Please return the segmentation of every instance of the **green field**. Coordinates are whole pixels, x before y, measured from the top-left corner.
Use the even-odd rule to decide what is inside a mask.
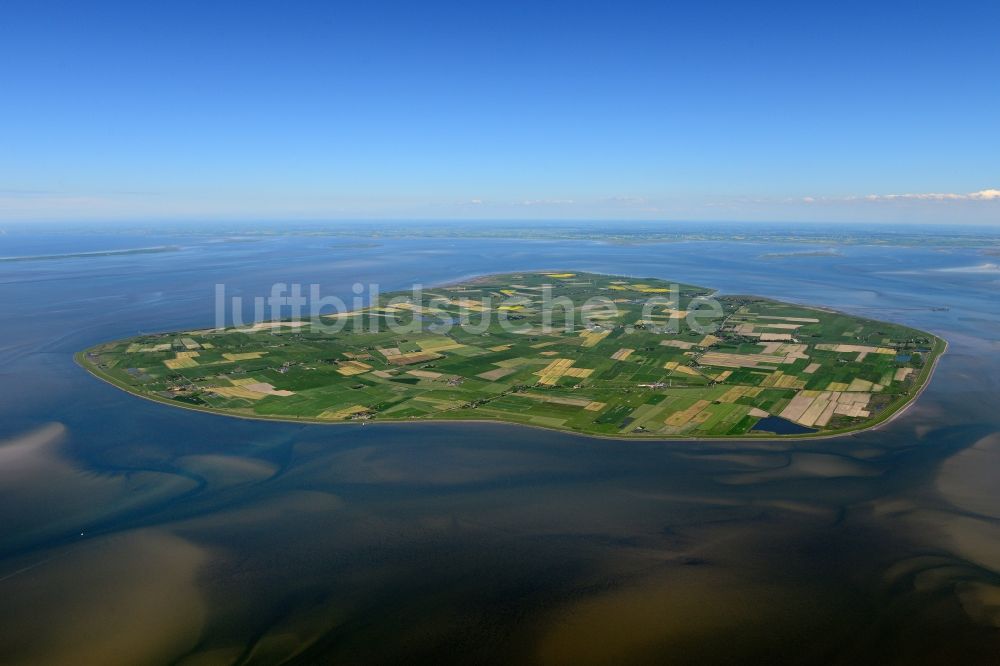
[[[246,417],[329,423],[432,419],[505,421],[590,434],[621,437],[686,438],[775,437],[760,428],[777,421],[798,431],[784,436],[816,436],[866,428],[885,420],[913,399],[929,378],[945,342],[928,333],[899,325],[749,296],[714,296],[710,289],[652,279],[556,271],[489,276],[412,294],[387,293],[369,307],[312,321],[262,323],[253,326],[148,335],[98,345],[76,356],[91,373],[131,393],[178,406]]]

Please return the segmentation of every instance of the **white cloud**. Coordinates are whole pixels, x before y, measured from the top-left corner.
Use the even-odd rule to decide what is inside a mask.
[[[525,200],[521,202],[521,206],[537,206],[570,205],[576,203],[571,199],[536,199],[532,200]]]
[[[632,206],[638,206],[647,205],[649,201],[648,197],[626,196],[613,196],[603,200],[605,203],[613,205]]]
[[[914,193],[873,195],[868,195],[862,198],[867,201],[893,201],[904,200],[927,201],[977,201],[1000,200],[1000,189],[985,189],[980,191],[965,193]]]
[[[787,201],[809,204],[824,203],[862,202],[928,201],[947,202],[980,201],[1000,201],[1000,189],[984,189],[979,191],[964,193],[944,193],[940,192],[922,193],[906,193],[872,194],[862,196],[828,197],[805,196]]]

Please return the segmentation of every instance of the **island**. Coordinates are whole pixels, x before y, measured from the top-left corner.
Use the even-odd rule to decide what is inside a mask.
[[[329,424],[414,421],[499,421],[615,438],[786,438],[828,436],[875,427],[910,405],[929,380],[946,343],[934,335],[902,325],[748,295],[721,295],[710,289],[655,279],[552,270],[486,276],[423,290],[384,293],[353,309],[244,325],[150,334],[100,344],[78,353],[75,360],[95,376],[133,394],[170,405],[238,417]]]

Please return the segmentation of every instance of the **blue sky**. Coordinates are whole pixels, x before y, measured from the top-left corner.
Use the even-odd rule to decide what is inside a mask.
[[[629,219],[1000,223],[1000,4],[993,2],[567,2],[426,3],[266,2],[55,3],[11,1],[0,8],[0,220],[226,219]]]

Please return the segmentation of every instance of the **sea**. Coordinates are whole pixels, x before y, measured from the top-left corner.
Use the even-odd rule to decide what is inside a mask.
[[[755,240],[752,228],[740,238],[664,242],[378,235],[359,224],[357,234],[292,233],[164,226],[127,233],[111,228],[24,226],[0,237],[0,664],[715,664],[996,664],[1000,658],[1000,271],[997,258],[974,243],[858,241]],[[213,327],[217,284],[230,295],[267,296],[275,283],[320,284],[324,293],[350,300],[354,284],[377,285],[381,291],[439,285],[482,274],[551,269],[601,272],[663,279],[830,308],[929,330],[949,343],[929,386],[902,416],[877,429],[819,441],[614,441],[501,424],[453,423],[314,425],[252,421],[173,408],[127,394],[85,373],[72,354],[101,342],[143,333]]]

